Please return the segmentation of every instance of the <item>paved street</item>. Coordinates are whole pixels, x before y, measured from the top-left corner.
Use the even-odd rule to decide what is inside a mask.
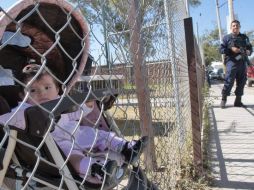
[[[211,93],[211,97],[213,101],[213,105],[210,111],[210,119],[212,123],[210,147],[210,157],[212,161],[213,175],[215,177],[213,190],[219,190],[223,189],[227,190],[234,189],[244,189],[242,190],[250,189],[254,190],[254,87],[245,87],[245,94],[243,97],[243,103],[249,106],[246,108],[237,108],[233,106],[235,95],[228,97],[227,105],[225,109],[221,109],[219,106],[221,97],[222,84],[213,84],[210,89]]]

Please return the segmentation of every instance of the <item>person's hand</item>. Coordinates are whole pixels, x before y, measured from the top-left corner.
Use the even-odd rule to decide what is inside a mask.
[[[240,48],[234,47],[233,48],[232,46],[231,51],[235,53],[240,53]]]
[[[250,56],[251,53],[250,50],[246,50],[246,55],[249,56]]]
[[[87,103],[86,101],[86,106],[90,108],[93,108],[94,104],[94,101],[88,101]]]

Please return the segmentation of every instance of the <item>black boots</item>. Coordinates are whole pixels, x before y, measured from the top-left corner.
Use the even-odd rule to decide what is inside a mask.
[[[136,163],[140,157],[143,152],[144,148],[147,146],[148,142],[148,137],[146,136],[144,136],[138,140],[133,146],[129,147],[129,143],[128,142],[125,144],[121,153],[124,155],[125,159],[125,161],[132,165]]]
[[[234,104],[234,107],[242,107],[246,108],[246,107],[241,101],[241,96],[236,96]],[[220,106],[222,109],[226,107],[225,106],[227,101],[227,96],[226,95],[222,95],[222,98]]]
[[[235,107],[245,107],[243,108],[247,107],[241,102],[241,96],[236,96],[234,104]]]
[[[227,99],[227,96],[226,95],[222,95],[222,98],[220,106],[222,109],[225,108],[226,103]]]

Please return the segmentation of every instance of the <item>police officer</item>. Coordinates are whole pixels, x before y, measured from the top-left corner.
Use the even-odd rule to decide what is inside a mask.
[[[240,22],[237,20],[233,20],[230,27],[231,29],[231,34],[224,36],[223,41],[220,47],[220,53],[225,55],[226,73],[225,77],[224,86],[222,90],[221,108],[225,108],[226,103],[227,99],[227,96],[229,96],[235,80],[236,80],[236,85],[235,94],[236,96],[234,104],[235,107],[247,107],[242,103],[241,98],[243,94],[245,84],[247,80],[247,72],[248,56],[250,56],[252,52],[252,46],[250,42],[248,37],[244,34],[240,33]]]

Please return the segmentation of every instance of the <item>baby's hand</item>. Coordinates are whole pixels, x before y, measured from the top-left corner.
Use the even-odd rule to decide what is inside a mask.
[[[94,104],[94,101],[88,101],[90,102],[86,102],[86,106],[90,108],[93,108]]]

